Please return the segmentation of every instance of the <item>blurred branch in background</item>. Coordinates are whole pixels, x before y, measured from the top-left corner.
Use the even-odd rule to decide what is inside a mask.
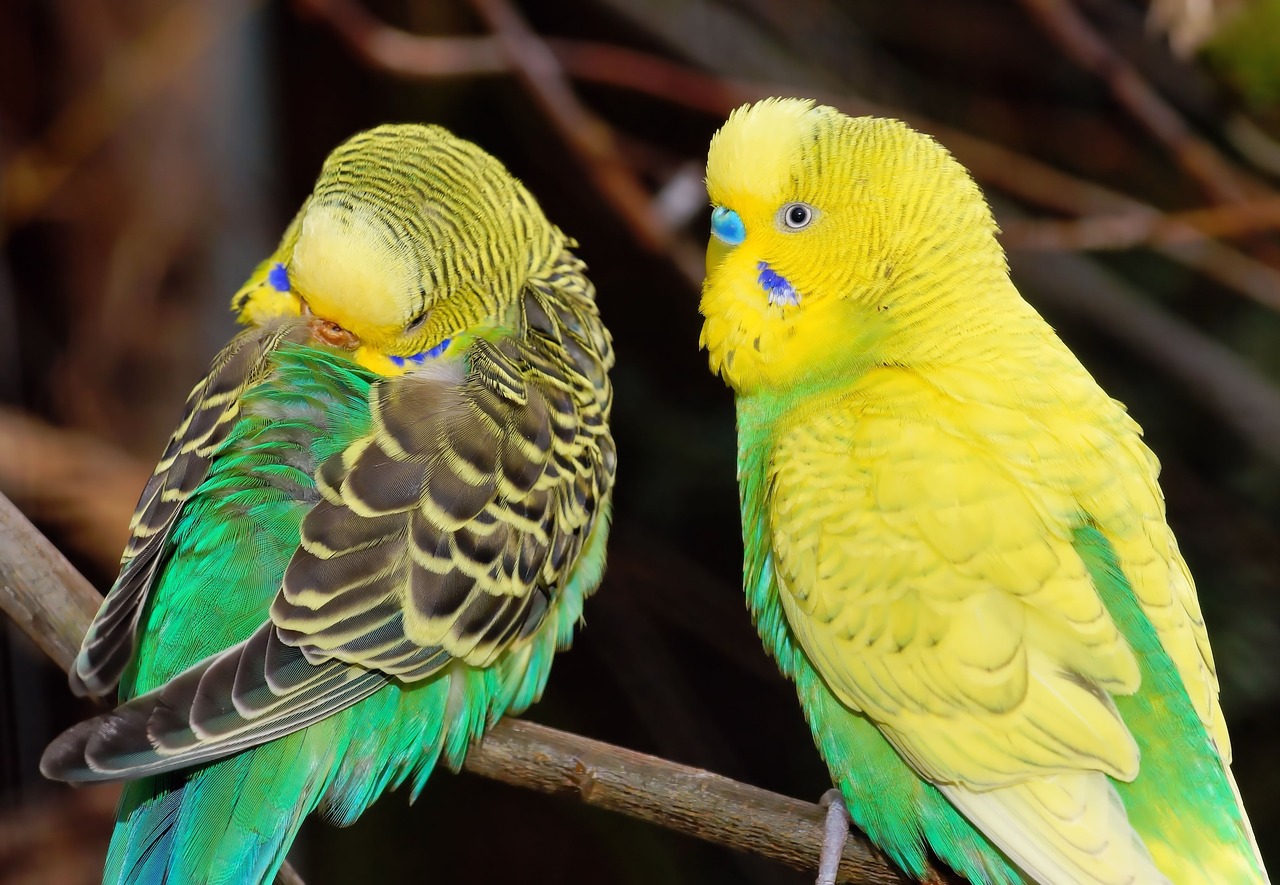
[[[1084,316],[1110,336],[1151,361],[1180,385],[1180,390],[1215,410],[1256,453],[1280,465],[1280,389],[1229,349],[1198,331],[1192,326],[1152,306],[1115,275],[1077,256],[1061,253],[1035,256],[1012,254],[1011,267],[1018,277],[1034,285],[1042,297],[1064,312]]]
[[[602,196],[647,250],[668,257],[691,285],[700,285],[702,270],[701,250],[678,238],[654,203],[633,167],[621,153],[611,127],[578,100],[564,73],[605,81],[611,71],[635,69],[618,65],[610,52],[625,52],[611,47],[541,39],[506,0],[473,0],[477,9],[496,34],[491,37],[448,37],[420,36],[386,25],[352,0],[294,0],[300,10],[329,24],[359,58],[378,68],[403,77],[428,78],[505,73],[515,73],[585,167]]]
[[[212,4],[199,0],[186,0],[156,19],[147,29],[115,57],[108,73],[63,108],[40,140],[21,148],[9,158],[0,179],[0,237],[38,215],[54,195],[75,175],[86,159],[105,143],[111,134],[129,122],[133,114],[164,90],[181,82],[180,73],[191,65],[239,20],[257,5],[256,0],[240,0]]]
[[[1051,227],[1049,222],[1020,222],[1008,244],[1010,248],[1127,248],[1139,245],[1165,246],[1280,228],[1280,195],[1271,194],[1238,205],[1167,215],[1136,200],[1073,177],[1013,151],[956,130],[905,109],[885,107],[850,96],[816,93],[800,84],[772,84],[722,78],[676,62],[626,48],[582,41],[550,38],[542,42],[565,72],[584,80],[635,91],[721,117],[739,105],[770,96],[802,93],[851,113],[898,117],[939,138],[982,180],[1033,204],[1081,216],[1108,213],[1104,218]],[[327,22],[361,59],[395,75],[418,78],[511,72],[492,37],[450,38],[415,35],[382,23],[353,0],[295,0],[301,8]],[[1280,272],[1259,265],[1252,275],[1221,273],[1219,280],[1280,311]],[[633,227],[650,231],[656,216],[638,210],[634,190],[624,199],[607,199]],[[589,131],[608,126],[596,117],[578,117],[576,112],[557,117],[584,144],[594,139]],[[1216,264],[1171,251],[1168,255],[1214,277]],[[643,238],[653,249],[670,239],[672,230]],[[1118,236],[1118,242],[1106,243],[1108,233]]]
[[[825,811],[818,805],[785,797],[711,773],[528,722],[506,719],[497,724],[467,755],[463,770],[509,784],[574,799],[745,852],[761,855],[803,870],[816,869]],[[72,664],[82,637],[102,598],[4,495],[0,493],[0,609],[64,671]],[[141,465],[109,447],[49,428],[22,427],[21,433],[41,434],[45,460],[32,463],[28,482],[36,494],[27,499],[40,511],[39,490],[51,486],[56,500],[61,465],[73,459],[117,488],[136,481]],[[873,847],[857,837],[849,838],[841,864],[841,881],[869,883],[907,883]],[[83,510],[70,517],[80,538],[114,534],[118,527],[116,513]],[[127,497],[110,502],[118,513],[127,513]],[[45,469],[53,483],[42,482]]]
[[[495,32],[498,46],[519,79],[561,135],[584,163],[600,192],[618,211],[640,243],[653,251],[660,251],[670,236],[651,206],[646,189],[618,149],[611,128],[583,105],[574,92],[558,62],[547,46],[529,27],[523,18],[507,0],[472,0],[472,4]]]
[[[1193,243],[1219,238],[1228,238],[1280,228],[1280,195],[1257,200],[1182,212],[1164,214],[1154,212],[1101,215],[1067,221],[1045,220],[1006,222],[1001,239],[1007,248],[1023,250],[1119,250],[1145,246]],[[1280,290],[1276,290],[1268,305],[1280,310]]]
[[[1047,32],[1081,67],[1103,80],[1119,104],[1154,137],[1164,145],[1186,173],[1199,183],[1204,192],[1216,202],[1238,202],[1244,199],[1246,187],[1258,187],[1256,183],[1245,179],[1245,175],[1209,143],[1195,135],[1172,106],[1143,79],[1134,66],[1112,48],[1080,12],[1071,0],[1021,0],[1023,5]]]
[[[1126,66],[1117,90],[1150,116],[1152,128],[1217,198],[1236,201],[1232,205],[1170,215],[1103,187],[1065,174],[1033,159],[903,109],[884,107],[850,96],[817,94],[800,87],[724,79],[669,60],[621,47],[567,40],[538,40],[504,0],[476,0],[495,29],[517,30],[504,38],[445,38],[416,36],[379,22],[354,0],[297,0],[299,6],[328,23],[361,59],[393,74],[416,77],[518,71],[529,82],[564,137],[597,172],[595,179],[603,197],[651,249],[666,249],[695,285],[701,279],[696,247],[676,230],[653,231],[660,218],[633,174],[625,174],[626,187],[617,188],[614,177],[625,162],[616,152],[606,123],[583,110],[559,73],[639,92],[721,117],[741,104],[769,96],[802,93],[852,113],[898,117],[939,138],[981,179],[1022,200],[1082,217],[1077,221],[1010,221],[1005,240],[1010,249],[1117,249],[1146,244],[1275,310],[1280,310],[1280,271],[1212,239],[1280,228],[1280,196],[1271,191],[1248,202],[1238,202],[1237,175],[1220,155],[1192,136],[1172,111]],[[1053,288],[1055,299],[1102,328],[1112,330],[1119,310],[1132,319],[1138,310],[1146,320],[1116,333],[1120,341],[1180,378],[1195,378],[1189,389],[1266,457],[1280,463],[1280,419],[1271,420],[1280,398],[1277,388],[1199,331],[1137,304],[1116,305],[1090,296],[1089,288]],[[1026,0],[1030,8],[1099,68],[1112,69],[1094,57],[1111,52],[1069,4],[1051,0]],[[1155,326],[1177,328],[1177,334],[1162,335]]]
[[[0,407],[0,450],[6,454],[0,461],[0,491],[11,499],[28,518],[55,531],[68,547],[104,567],[103,572],[111,572],[128,538],[129,512],[127,502],[135,498],[152,473],[144,464],[106,445],[93,436],[59,429],[17,411]]]

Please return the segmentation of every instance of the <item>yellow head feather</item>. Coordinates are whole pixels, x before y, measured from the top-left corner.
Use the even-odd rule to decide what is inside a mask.
[[[357,362],[387,374],[398,372],[396,358],[411,357],[481,324],[500,324],[519,298],[527,280],[552,266],[571,242],[548,222],[531,195],[498,161],[474,145],[437,126],[385,125],[352,137],[329,155],[312,192],[274,253],[235,296],[233,306],[244,323],[259,324],[277,316],[312,312],[355,341]]]
[[[895,120],[851,117],[806,99],[771,99],[737,109],[710,142],[706,185],[713,205],[735,212],[742,225],[742,241],[736,245],[712,239],[701,308],[706,319],[702,335],[713,368],[741,393],[816,383],[863,372],[873,364],[922,358],[935,351],[947,318],[959,321],[964,311],[954,280],[963,275],[965,292],[985,291],[991,297],[1015,299],[988,206],[968,173],[936,141]],[[812,207],[812,219],[801,230],[789,227],[783,212],[797,203]],[[917,334],[911,342],[896,333],[920,322],[926,311],[937,325],[938,337]],[[799,303],[771,297],[765,286],[779,277],[791,286]]]

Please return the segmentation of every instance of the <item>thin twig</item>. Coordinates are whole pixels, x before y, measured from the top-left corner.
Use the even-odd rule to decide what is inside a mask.
[[[1079,65],[1102,80],[1122,107],[1172,153],[1178,164],[1217,202],[1238,202],[1245,198],[1244,173],[1235,167],[1214,147],[1194,134],[1174,108],[1167,102],[1142,78],[1137,69],[1111,47],[1069,0],[1020,0],[1046,33]]]
[[[1264,199],[1163,215],[1157,212],[1129,213],[1086,217],[1072,220],[1030,220],[1005,222],[1002,239],[1006,247],[1029,250],[1121,250],[1143,245],[1188,243],[1271,230],[1280,227],[1280,196]]]
[[[938,138],[983,182],[1028,203],[1083,217],[1106,214],[1158,217],[1160,211],[1137,199],[1092,182],[1077,178],[1003,146],[907,113],[902,119]],[[1152,243],[1151,248],[1168,259],[1188,267],[1271,310],[1280,310],[1280,271],[1225,244],[1210,240],[1187,243]]]
[[[1042,300],[1067,313],[1077,314],[1159,367],[1183,391],[1214,410],[1260,456],[1274,462],[1280,461],[1280,391],[1265,377],[1228,348],[1201,333],[1198,329],[1152,305],[1126,284],[1097,265],[1071,253],[1037,254],[1013,253],[1010,258],[1014,276],[1028,284]]]
[[[295,0],[295,6],[305,14],[323,21],[341,37],[352,52],[369,66],[407,76],[428,78],[506,73],[511,67],[494,37],[445,37],[418,35],[388,26],[359,4],[345,0]]]
[[[815,870],[822,839],[823,810],[816,804],[796,800],[697,769],[527,722],[509,719],[499,722],[467,755],[464,771],[541,792],[567,796],[708,841],[777,860],[798,869]],[[0,494],[0,608],[64,670],[70,665],[101,598],[68,561]],[[875,849],[862,838],[852,837],[845,844],[840,881],[870,883],[904,883],[908,881]]]
[[[502,52],[517,76],[561,135],[584,162],[597,187],[627,223],[640,243],[652,251],[664,251],[671,236],[653,208],[651,197],[634,170],[622,155],[608,125],[594,114],[579,100],[555,56],[543,40],[530,28],[516,8],[505,0],[472,0],[472,4],[493,30]]]

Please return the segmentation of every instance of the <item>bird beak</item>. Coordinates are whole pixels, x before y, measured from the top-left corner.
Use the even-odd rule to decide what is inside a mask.
[[[322,343],[347,350],[355,350],[360,344],[360,339],[354,334],[336,323],[315,315],[305,300],[302,300],[302,314],[306,318],[313,338]]]

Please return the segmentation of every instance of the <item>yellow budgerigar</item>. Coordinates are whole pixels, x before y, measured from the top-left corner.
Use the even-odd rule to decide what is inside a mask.
[[[815,739],[854,822],[910,874],[923,875],[930,851],[972,881],[987,883],[1244,883],[1267,881],[1229,766],[1230,751],[1211,651],[1191,577],[1167,523],[1155,459],[1122,405],[1109,398],[1012,284],[987,203],[969,175],[937,142],[894,120],[850,117],[807,100],[766,100],[735,112],[710,144],[706,181],[714,208],[702,307],[711,366],[736,391],[746,599],[766,646],[796,685]]]

